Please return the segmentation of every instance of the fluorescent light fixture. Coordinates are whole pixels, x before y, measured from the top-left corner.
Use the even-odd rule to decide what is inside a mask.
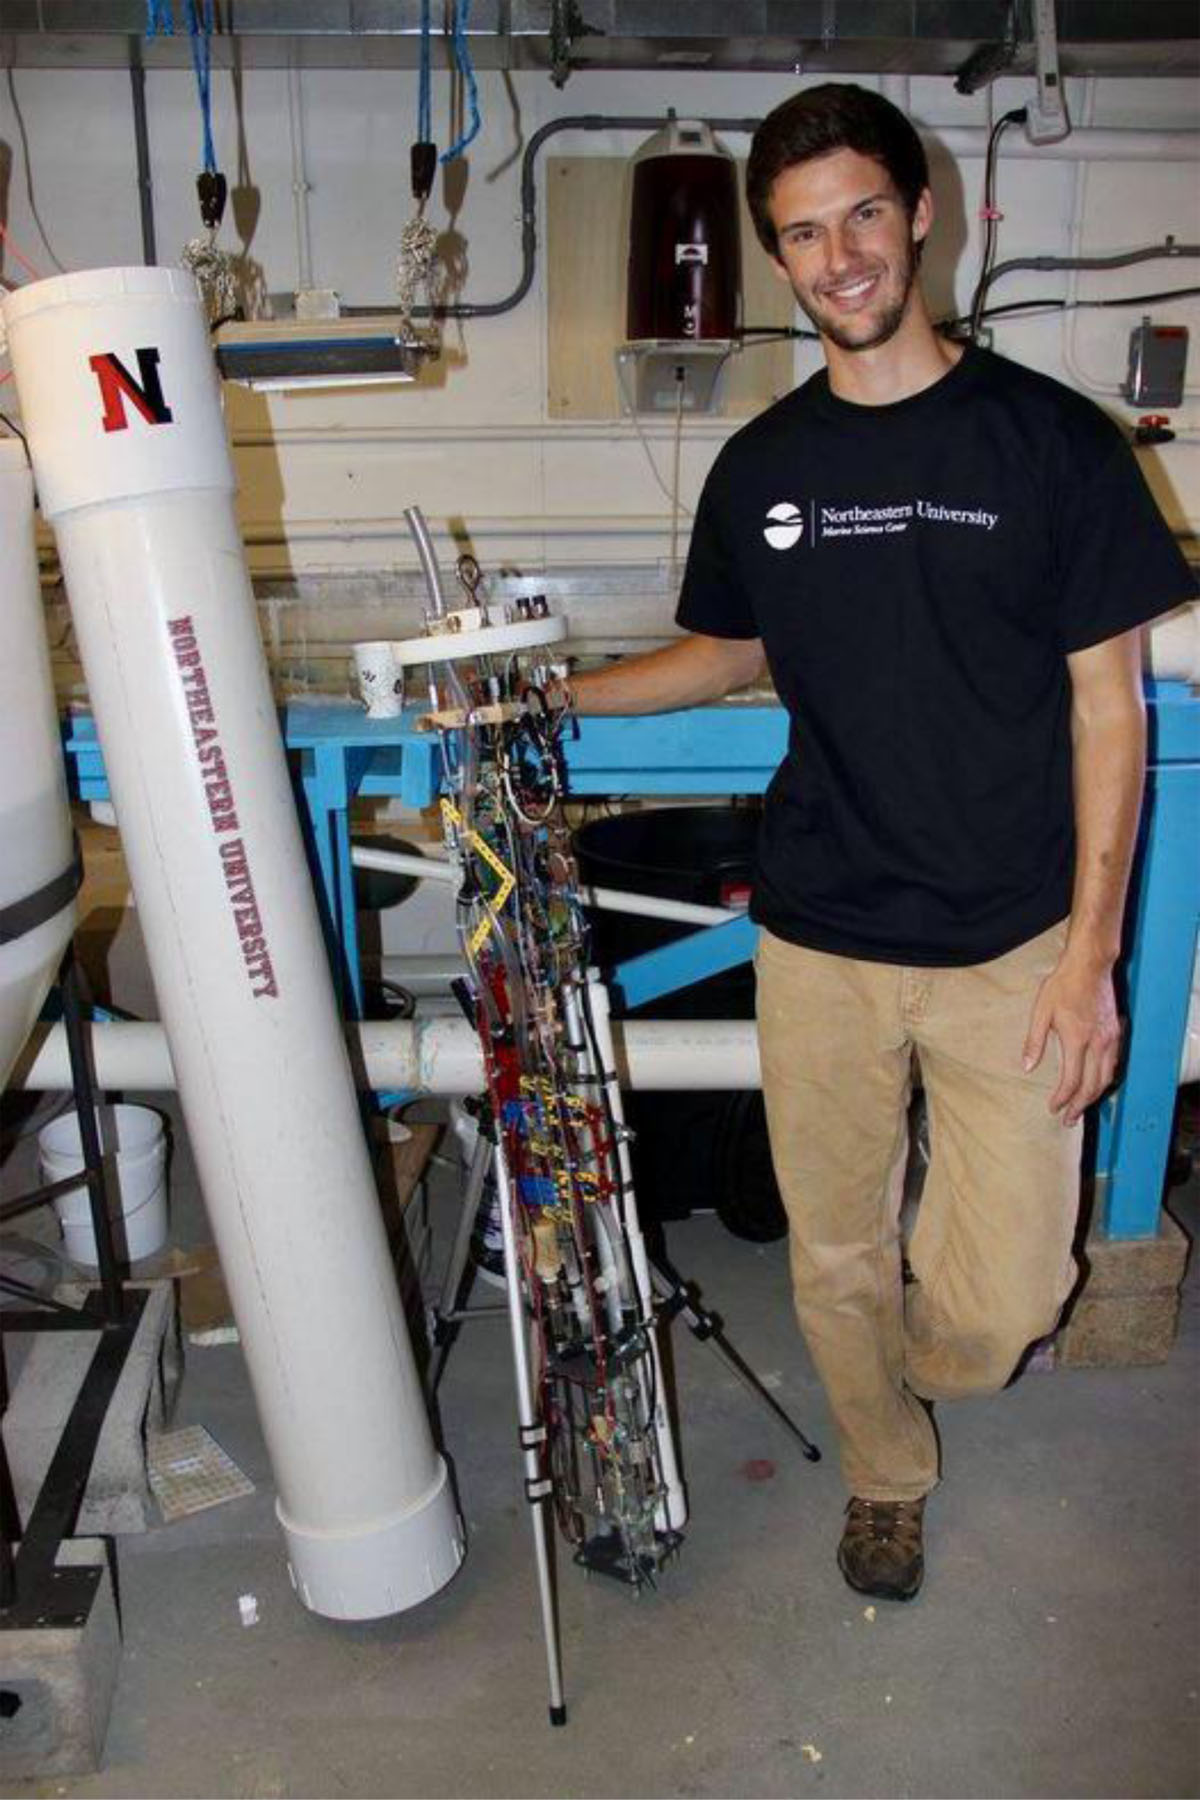
[[[399,334],[397,317],[376,315],[325,320],[293,319],[229,323],[215,333],[215,356],[222,376],[263,392],[413,382],[422,359],[432,353],[431,345]]]
[[[415,378],[414,373],[398,371],[389,372],[381,371],[316,375],[275,375],[267,377],[240,375],[228,377],[258,393],[288,392],[293,393],[337,388],[411,384]]]

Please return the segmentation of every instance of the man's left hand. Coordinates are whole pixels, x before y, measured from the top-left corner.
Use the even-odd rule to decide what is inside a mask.
[[[1023,1055],[1024,1070],[1031,1073],[1041,1061],[1049,1034],[1054,1032],[1062,1055],[1059,1082],[1048,1103],[1051,1112],[1061,1112],[1064,1126],[1074,1126],[1088,1107],[1113,1083],[1122,1038],[1110,970],[1072,961],[1067,955],[1038,989]]]

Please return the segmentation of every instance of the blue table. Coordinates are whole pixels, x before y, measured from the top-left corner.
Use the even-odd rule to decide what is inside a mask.
[[[1152,761],[1135,882],[1127,969],[1132,1026],[1123,1081],[1099,1110],[1095,1172],[1100,1179],[1096,1225],[1114,1239],[1152,1238],[1157,1233],[1200,912],[1200,703],[1185,683],[1148,682]],[[415,730],[416,707],[397,720],[369,721],[359,707],[293,702],[282,711],[284,739],[297,763],[336,965],[341,969],[347,1011],[360,1015],[362,1002],[350,845],[349,806],[355,796],[391,795],[418,809],[435,801],[440,788],[440,762],[436,740]],[[571,795],[732,795],[762,793],[785,749],[787,721],[779,707],[735,705],[649,717],[584,720],[566,755]],[[756,931],[740,917],[623,962],[612,972],[627,1004],[635,1006],[748,959]],[[91,717],[76,714],[68,720],[65,741],[80,799],[108,798],[102,760]]]

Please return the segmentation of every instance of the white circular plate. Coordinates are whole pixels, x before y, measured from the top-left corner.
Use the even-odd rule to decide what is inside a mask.
[[[561,641],[567,635],[567,623],[563,616],[547,616],[542,618],[514,621],[460,633],[442,632],[407,640],[393,641],[389,646],[394,659],[405,666],[443,661],[451,661],[536,647]]]

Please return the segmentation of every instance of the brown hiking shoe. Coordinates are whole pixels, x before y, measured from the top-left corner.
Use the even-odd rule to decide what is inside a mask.
[[[908,1600],[919,1591],[924,1571],[922,1526],[925,1497],[909,1501],[872,1500],[855,1496],[848,1502],[846,1523],[837,1554],[838,1564],[849,1586],[862,1593],[885,1600]]]

